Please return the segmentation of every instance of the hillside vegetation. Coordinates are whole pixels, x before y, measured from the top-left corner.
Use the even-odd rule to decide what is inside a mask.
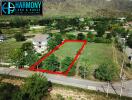
[[[88,16],[90,17],[105,16],[111,17],[116,16],[127,16],[127,15],[131,16],[132,15],[131,11],[132,13],[132,1],[130,0],[45,0],[45,5],[44,3],[45,7],[44,14],[46,16],[59,16],[57,15],[62,16]]]

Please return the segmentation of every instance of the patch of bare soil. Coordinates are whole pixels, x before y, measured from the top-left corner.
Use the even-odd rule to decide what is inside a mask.
[[[0,82],[6,83],[10,83],[14,85],[21,86],[24,82],[22,80],[16,79],[10,79],[4,78],[0,78]]]
[[[106,97],[100,96],[102,95],[95,94],[87,93],[83,91],[74,90],[70,89],[60,88],[54,87],[52,91],[51,90],[51,94],[52,98],[53,98],[59,94],[60,95],[66,100],[106,100]]]

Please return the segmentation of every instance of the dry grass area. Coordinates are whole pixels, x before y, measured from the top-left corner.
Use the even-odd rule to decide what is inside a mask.
[[[0,76],[0,82],[5,83],[10,83],[14,85],[20,86],[24,83],[23,80],[19,79],[12,78],[14,79],[10,78],[4,78]]]
[[[93,91],[86,90],[82,89],[74,88],[75,87],[70,87],[59,85],[55,85],[54,87],[53,85],[53,90],[51,92],[51,98],[53,98],[53,100],[128,100],[123,98],[121,99],[118,97],[114,95],[109,95],[109,97],[106,97],[106,94]]]
[[[119,98],[118,96],[114,95],[109,95],[109,97],[106,97],[106,94],[98,92],[86,90],[72,87],[66,86],[55,84],[53,84],[53,89],[50,94],[46,100],[132,100],[128,98]],[[24,84],[24,80],[22,79],[16,78],[12,78],[4,77],[0,76],[0,82],[6,83],[10,83],[15,85],[20,86],[23,84]],[[41,99],[44,100],[46,99]]]
[[[65,98],[65,100],[100,100],[98,99],[99,97],[98,95],[95,95],[95,94],[88,94],[86,92],[83,92],[83,91],[78,91],[78,90],[75,91],[71,89],[58,88],[58,87],[54,87],[52,92],[51,92],[51,96],[53,96],[53,98],[56,98],[56,96],[59,96],[60,93],[64,99]],[[103,98],[106,98],[101,96],[101,95],[100,98],[102,98],[102,100],[103,100]],[[106,99],[104,99],[104,100],[106,100]]]

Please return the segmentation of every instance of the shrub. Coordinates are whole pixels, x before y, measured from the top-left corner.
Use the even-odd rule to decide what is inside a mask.
[[[61,94],[57,94],[56,96],[57,100],[65,100],[63,96]]]
[[[24,35],[20,33],[16,33],[14,36],[14,37],[16,40],[17,41],[25,41],[26,40]]]
[[[103,63],[105,64],[101,64],[98,69],[95,70],[95,77],[100,80],[107,81],[111,81],[115,79],[118,75],[118,70],[116,66],[114,64],[110,63]]]
[[[61,71],[63,72],[67,70],[73,59],[74,58],[68,57],[67,57],[61,61]],[[70,76],[75,75],[75,73],[76,67],[74,65],[70,70],[68,74]]]
[[[77,37],[78,40],[84,40],[85,39],[85,35],[83,33],[79,33]]]
[[[33,44],[31,42],[28,42],[24,43],[21,47],[22,51],[33,51]]]
[[[128,37],[127,41],[127,45],[131,48],[132,48],[132,34]]]
[[[72,34],[68,34],[66,35],[67,39],[72,40],[76,39],[76,36]]]
[[[20,88],[9,83],[0,83],[0,100],[11,100],[13,96],[13,94],[17,92],[19,89]]]
[[[100,37],[96,37],[94,40],[95,43],[111,43],[113,41],[111,39],[107,39]]]
[[[42,76],[44,75],[40,75],[34,74],[34,75],[26,79],[25,82],[22,86],[21,90],[18,92],[16,92],[16,94],[13,99],[14,100],[42,100],[42,98],[45,98],[46,99],[49,94],[49,92],[52,88],[52,86],[51,82],[50,82],[44,77]]]
[[[20,17],[16,17],[10,20],[10,26],[13,27],[19,27],[17,28],[22,27],[27,27],[29,24],[29,20],[26,18]]]
[[[45,66],[42,68],[49,70],[58,71],[59,69],[60,64],[57,57],[53,54],[51,55],[43,62],[43,66]]]

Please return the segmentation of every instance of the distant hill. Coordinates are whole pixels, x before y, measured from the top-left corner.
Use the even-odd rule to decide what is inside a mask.
[[[44,12],[45,16],[59,16],[57,15],[62,16],[87,16],[91,17],[102,16],[132,16],[132,0],[45,0],[45,9],[44,7],[45,11]]]

